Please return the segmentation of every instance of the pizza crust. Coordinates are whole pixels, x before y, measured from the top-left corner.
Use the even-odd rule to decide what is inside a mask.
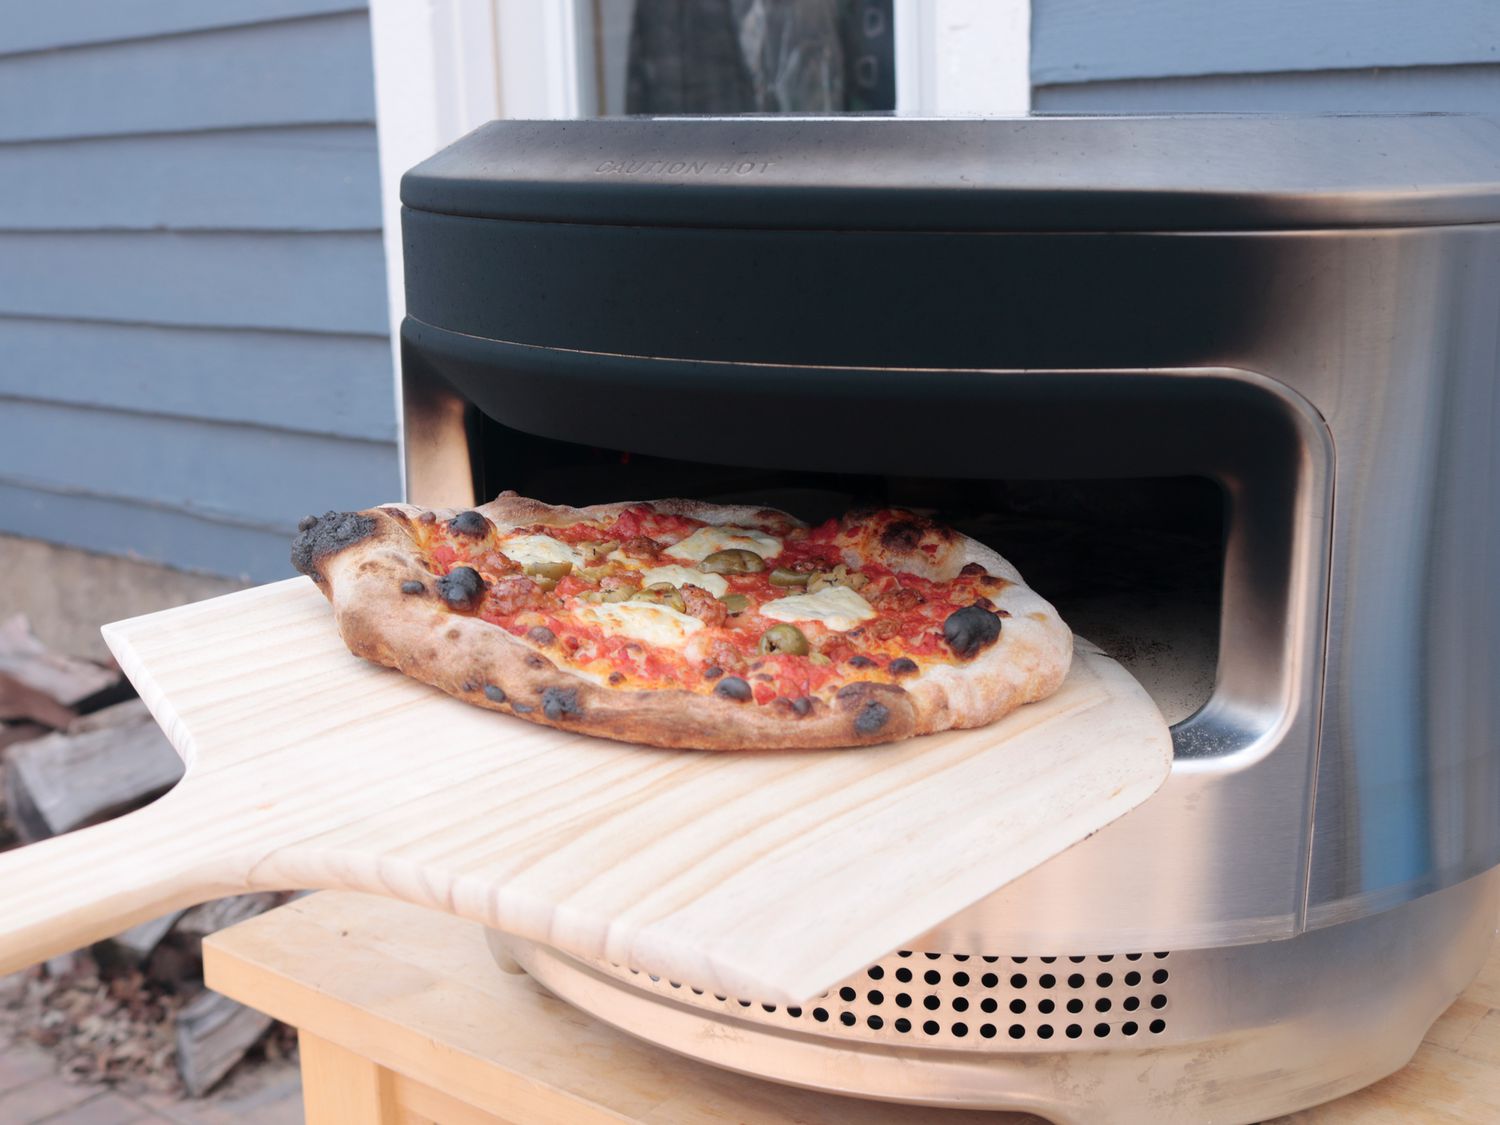
[[[785,700],[762,705],[679,689],[627,690],[605,686],[552,660],[545,646],[482,620],[451,611],[435,592],[435,577],[424,567],[410,529],[423,510],[405,505],[390,505],[358,513],[332,513],[304,523],[293,550],[294,565],[314,579],[333,607],[338,630],[353,653],[416,678],[467,702],[566,730],[663,747],[715,750],[755,750],[852,747],[893,741],[919,734],[983,725],[1058,689],[1070,665],[1072,636],[1051,605],[1024,585],[1014,567],[989,548],[945,528],[935,557],[897,543],[884,554],[901,558],[904,568],[935,578],[950,577],[971,561],[1010,582],[990,599],[1007,614],[998,640],[962,665],[932,665],[899,683],[860,681],[844,686],[831,701],[813,700],[811,709],[800,715]],[[623,503],[576,508],[553,506],[522,497],[502,496],[477,509],[501,529],[607,519],[634,505]],[[713,524],[752,527],[778,534],[803,525],[791,515],[773,509],[676,499],[651,502],[656,510]],[[437,510],[437,520],[451,519],[457,511]]]

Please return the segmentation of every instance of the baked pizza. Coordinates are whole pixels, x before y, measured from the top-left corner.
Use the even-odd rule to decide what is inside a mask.
[[[1070,666],[1072,635],[1051,605],[1025,586],[1016,570],[990,548],[911,511],[871,509],[811,527],[779,510],[678,500],[561,508],[507,493],[473,511],[434,511],[398,504],[304,519],[291,559],[329,597],[342,638],[356,655],[394,668],[474,704],[559,728],[656,746],[729,750],[857,746],[988,723],[1057,689]]]

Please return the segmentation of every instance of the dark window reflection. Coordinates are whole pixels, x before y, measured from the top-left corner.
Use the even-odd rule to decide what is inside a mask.
[[[895,104],[892,0],[633,0],[595,0],[595,42],[600,53],[601,111],[655,114],[814,113],[894,111]]]

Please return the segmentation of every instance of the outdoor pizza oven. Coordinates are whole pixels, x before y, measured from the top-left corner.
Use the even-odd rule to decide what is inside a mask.
[[[635,1034],[723,1066],[796,1084],[929,1105],[1012,1107],[1072,1120],[1244,1121],[1270,1116],[1350,1090],[1398,1067],[1482,961],[1500,902],[1500,459],[1500,227],[1500,128],[1477,118],[1345,116],[990,120],[738,119],[499,122],[482,128],[408,173],[403,185],[407,315],[402,334],[405,454],[410,501],[464,507],[506,488],[569,504],[674,495],[769,502],[815,521],[867,500],[931,510],[1007,555],[1080,634],[1099,643],[1144,682],[1173,726],[1176,760],[1168,784],[1141,808],[803,1008],[778,1008],[496,937],[523,967],[556,993]]]

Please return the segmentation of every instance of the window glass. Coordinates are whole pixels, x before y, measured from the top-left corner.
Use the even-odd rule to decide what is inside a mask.
[[[592,0],[594,64],[599,114],[695,114],[889,112],[895,108],[892,0]]]

